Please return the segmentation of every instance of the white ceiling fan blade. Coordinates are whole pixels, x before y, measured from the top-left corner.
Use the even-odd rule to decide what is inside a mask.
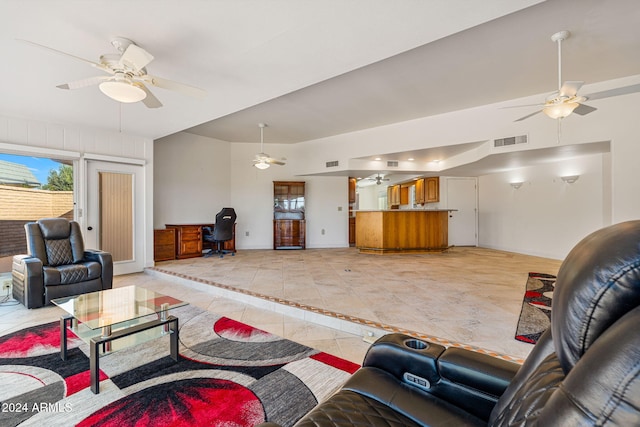
[[[279,160],[273,159],[274,158],[271,158],[267,159],[267,162],[271,164],[280,165],[285,165],[285,163]]]
[[[144,84],[135,81],[134,85],[140,88],[145,91],[146,95],[147,95],[142,101],[146,107],[151,108],[158,108],[163,106],[163,105],[148,89]]]
[[[564,96],[571,97],[575,96],[584,83],[583,81],[565,81],[561,88],[560,87],[559,96]]]
[[[30,41],[22,39],[15,39],[18,41],[30,44],[56,53],[65,56],[81,61],[90,65],[94,67],[113,74],[113,71],[104,65],[100,63],[95,62],[73,55],[50,47],[43,45]]]
[[[112,76],[97,76],[93,77],[63,84],[57,86],[58,88],[63,89],[67,89],[71,90],[78,89],[90,86],[99,84],[105,81],[107,81],[113,78]]]
[[[540,110],[533,113],[527,115],[516,120],[515,121],[515,122],[522,121],[529,118],[542,112],[542,110]]]
[[[164,89],[176,91],[190,96],[202,99],[206,97],[206,91],[199,88],[181,83],[166,79],[150,75],[140,76],[140,79],[154,86],[159,87]]]
[[[585,115],[597,110],[597,108],[589,106],[584,104],[580,104],[578,107],[573,110],[573,113],[580,115]]]
[[[150,53],[136,45],[132,43],[127,48],[120,58],[121,63],[126,66],[132,68],[136,71],[140,71],[142,69],[151,62],[154,58]]]
[[[637,84],[618,88],[599,92],[594,93],[584,96],[589,100],[594,100],[623,95],[640,92],[640,84]]]

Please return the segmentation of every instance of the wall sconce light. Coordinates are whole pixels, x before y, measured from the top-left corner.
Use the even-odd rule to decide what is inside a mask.
[[[579,179],[580,176],[578,175],[572,175],[570,176],[562,176],[561,179],[565,182],[571,184],[575,182]]]
[[[523,182],[511,182],[510,185],[515,189],[519,189],[523,184]]]

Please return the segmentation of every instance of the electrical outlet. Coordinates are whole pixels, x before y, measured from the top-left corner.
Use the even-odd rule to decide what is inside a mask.
[[[6,279],[2,281],[2,289],[10,289],[12,284],[12,283],[11,279]]]
[[[245,237],[246,235],[247,237],[250,235],[249,231],[246,231],[245,233]]]

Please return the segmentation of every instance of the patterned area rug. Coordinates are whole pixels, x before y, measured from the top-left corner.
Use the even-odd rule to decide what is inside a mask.
[[[90,389],[88,346],[73,335],[69,344],[69,359],[65,362],[60,359],[60,340],[59,321],[33,327],[0,337],[0,426],[7,426],[180,426],[251,426],[268,420],[290,426],[332,393],[357,369],[358,365],[226,318],[188,306],[171,311],[179,319],[181,360],[176,363],[169,356],[168,336],[101,357],[100,362],[101,371],[100,394],[94,395]]]
[[[527,283],[521,311],[516,332],[515,339],[524,342],[535,344],[545,330],[549,328],[550,324],[551,310],[551,305],[556,276],[540,273],[529,273],[529,277]]]

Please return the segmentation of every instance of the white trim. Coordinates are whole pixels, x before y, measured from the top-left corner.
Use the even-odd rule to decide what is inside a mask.
[[[38,157],[47,157],[61,159],[79,159],[81,156],[80,152],[53,149],[34,146],[29,146],[0,142],[0,151],[7,154],[26,155],[30,155]]]
[[[122,157],[103,155],[90,153],[86,153],[81,156],[85,160],[92,160],[108,162],[114,163],[133,164],[131,165],[145,166],[147,162],[143,159],[139,159]]]

